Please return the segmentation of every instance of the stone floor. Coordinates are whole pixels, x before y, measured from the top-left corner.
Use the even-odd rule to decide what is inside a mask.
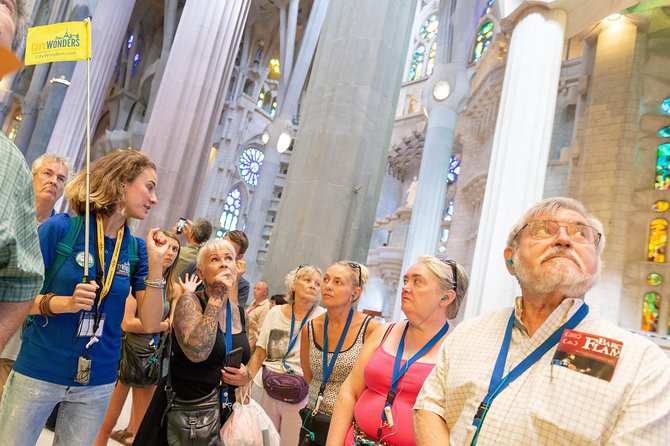
[[[122,429],[126,427],[128,423],[130,416],[130,411],[132,394],[129,394],[116,426],[114,430],[118,429]],[[35,446],[51,446],[53,441],[54,433],[46,429],[44,429]],[[118,446],[122,444],[110,439],[107,445],[114,446]]]

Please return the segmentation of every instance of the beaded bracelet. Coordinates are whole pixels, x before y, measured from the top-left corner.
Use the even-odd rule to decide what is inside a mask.
[[[44,295],[43,295],[41,299],[39,304],[39,308],[40,314],[48,317],[52,317],[56,314],[52,312],[50,308],[50,303],[51,299],[56,295],[53,293],[49,293]]]
[[[162,278],[158,279],[149,279],[145,278],[144,280],[145,286],[153,288],[164,289],[166,285],[166,280]]]

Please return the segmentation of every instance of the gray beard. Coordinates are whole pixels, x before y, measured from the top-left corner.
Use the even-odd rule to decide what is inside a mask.
[[[581,298],[593,287],[600,277],[600,263],[596,273],[590,275],[583,272],[575,266],[568,269],[562,265],[552,268],[542,268],[542,263],[535,268],[530,267],[524,264],[519,257],[515,254],[514,258],[515,274],[519,283],[533,292],[539,294],[545,294],[558,292],[567,298]]]

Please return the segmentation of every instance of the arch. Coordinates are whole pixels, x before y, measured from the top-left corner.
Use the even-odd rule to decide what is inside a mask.
[[[417,17],[413,34],[413,40],[407,60],[405,73],[405,81],[409,82],[422,79],[431,75],[435,65],[435,58],[437,51],[437,46],[436,37],[438,32],[439,24],[437,2],[432,2],[424,5],[423,9]]]
[[[667,220],[661,218],[653,219],[650,225],[649,239],[647,260],[656,263],[665,263],[665,251],[667,247]]]

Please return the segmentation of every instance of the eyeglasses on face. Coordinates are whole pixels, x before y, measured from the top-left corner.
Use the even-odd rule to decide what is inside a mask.
[[[362,280],[361,265],[355,262],[347,262],[347,265],[354,270],[357,270],[358,275],[358,279],[357,286],[361,287]]]
[[[568,235],[571,240],[577,243],[588,244],[596,243],[601,236],[597,229],[589,225],[581,223],[563,223],[552,220],[535,220],[529,222],[518,231],[515,238],[526,228],[531,236],[536,239],[546,239],[554,237],[562,227],[565,228]]]
[[[455,292],[457,289],[457,279],[458,271],[457,264],[458,263],[453,260],[449,259],[444,259],[446,260],[442,260],[442,262],[450,266],[452,271],[452,287]]]

